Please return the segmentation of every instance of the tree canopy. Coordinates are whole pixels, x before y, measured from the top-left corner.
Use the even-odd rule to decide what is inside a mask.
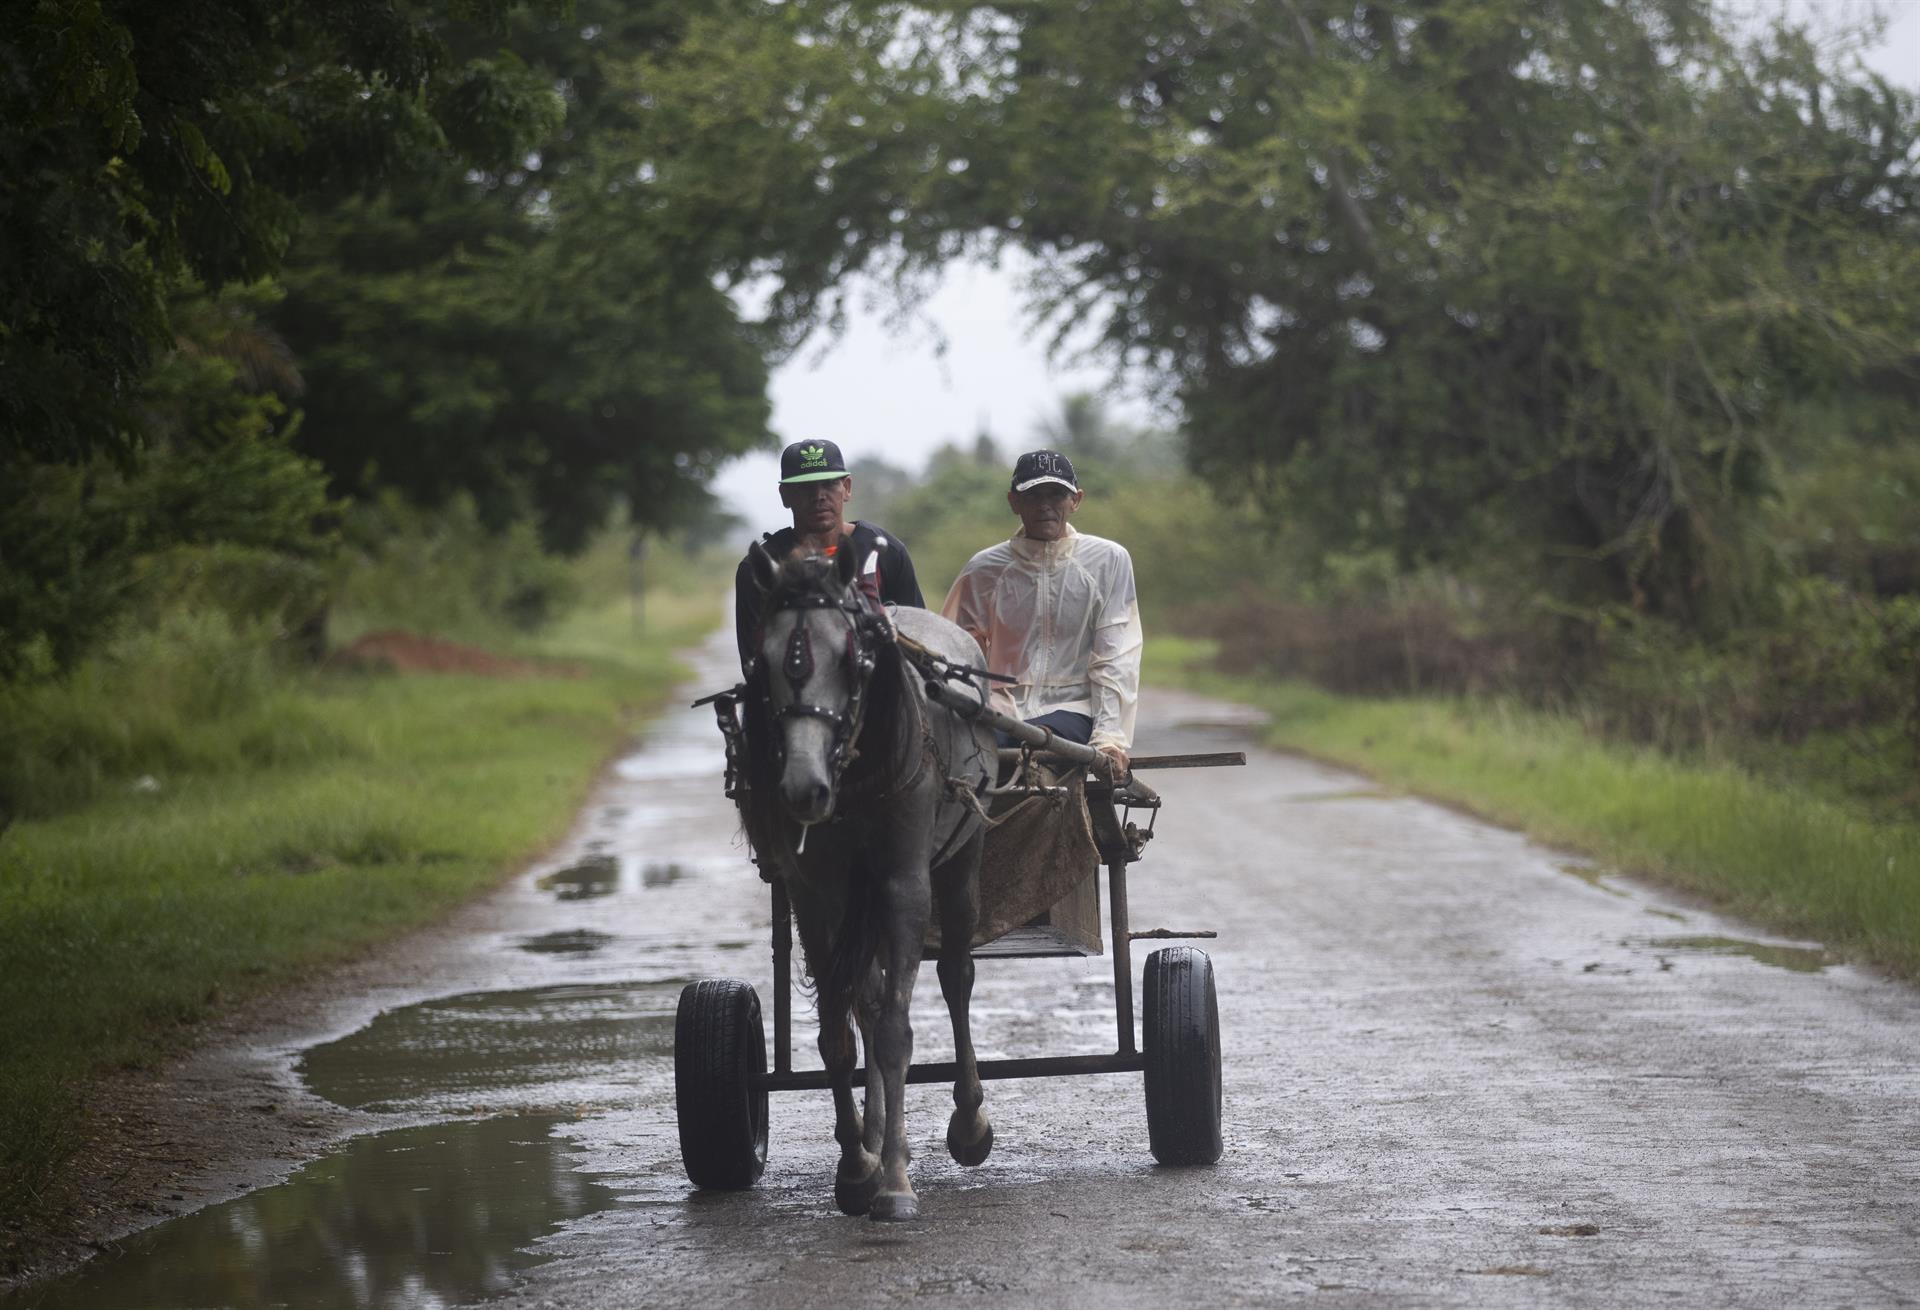
[[[531,74],[555,89],[566,113],[548,131],[498,167],[478,169],[443,153],[427,153],[375,195],[349,197],[311,217],[285,274],[289,296],[274,319],[302,360],[310,381],[300,445],[324,463],[342,491],[392,486],[428,504],[468,492],[495,525],[530,514],[555,546],[575,548],[623,501],[640,524],[671,523],[701,496],[705,476],[724,458],[768,439],[765,342],[739,315],[717,278],[736,257],[696,198],[672,195],[639,140],[658,110],[648,61],[670,57],[687,21],[687,8],[582,0],[563,15],[517,14],[506,37]]]
[[[918,224],[1021,242],[1046,259],[1045,308],[1063,326],[1096,323],[1112,356],[1150,369],[1180,404],[1193,463],[1229,496],[1249,495],[1279,520],[1311,523],[1331,548],[1387,547],[1410,563],[1532,550],[1554,561],[1544,574],[1563,595],[1704,621],[1740,596],[1748,509],[1766,485],[1766,450],[1787,408],[1807,397],[1911,377],[1920,337],[1920,299],[1890,290],[1915,284],[1915,97],[1847,65],[1790,27],[1741,45],[1695,0],[1427,0],[1389,5],[1326,0],[1135,0],[1101,6],[942,5],[897,62],[896,102],[911,108],[933,82],[945,100],[899,240],[912,249]]]
[[[751,106],[715,106],[699,78],[716,60],[805,134],[809,87],[847,78],[846,52],[760,4],[637,5],[553,0],[198,0],[162,8],[118,0],[36,0],[0,32],[0,165],[9,183],[0,200],[0,498],[10,520],[0,638],[8,670],[69,661],[129,598],[138,558],[175,541],[202,541],[241,481],[201,478],[201,505],[171,497],[172,530],[157,511],[138,534],[87,529],[122,496],[215,447],[234,470],[273,464],[308,489],[278,502],[313,544],[327,540],[326,494],[396,492],[428,505],[469,494],[496,530],[531,518],[555,547],[574,549],[623,501],[641,528],[699,514],[705,476],[725,457],[766,439],[768,335],[741,320],[725,286],[774,261],[813,286],[831,281],[802,254],[816,234],[765,205],[813,175]],[[249,338],[285,355],[285,369],[202,373],[198,385],[259,412],[239,443],[202,437],[152,403],[156,378],[218,350],[173,312],[182,299],[248,287],[259,293],[225,305]],[[743,177],[735,167],[750,155],[764,167]]]
[[[24,0],[0,33],[0,493],[43,542],[61,538],[22,499],[65,477],[72,518],[206,448],[291,492],[273,501],[324,542],[330,497],[397,493],[424,505],[469,496],[492,527],[533,521],[551,546],[573,549],[620,503],[642,528],[693,514],[715,463],[767,439],[766,370],[810,332],[835,322],[853,274],[914,279],[957,255],[1019,244],[1041,258],[1040,308],[1064,338],[1091,326],[1112,359],[1147,369],[1182,412],[1188,459],[1222,493],[1337,550],[1388,552],[1407,565],[1538,558],[1529,586],[1589,611],[1617,605],[1709,627],[1740,606],[1769,562],[1754,519],[1792,422],[1867,394],[1910,398],[1920,333],[1915,215],[1916,100],[1787,27],[1737,42],[1705,0],[1137,0],[1077,6],[881,0],[324,0]],[[202,506],[167,499],[183,541],[230,522],[213,503],[240,488],[201,479]],[[187,361],[217,359],[199,408],[155,399]],[[52,558],[13,542],[7,595],[32,596]],[[60,607],[32,606],[37,639],[0,606],[8,641],[56,640]],[[75,529],[66,536],[94,564],[133,545]]]
[[[292,239],[306,198],[370,186],[425,149],[485,163],[509,159],[558,118],[556,97],[508,52],[456,61],[441,32],[460,22],[497,30],[516,0],[465,0],[401,5],[389,0],[189,0],[157,6],[124,0],[28,0],[9,12],[0,40],[0,177],[0,416],[0,437],[9,447],[59,459],[138,445],[142,427],[133,409],[146,368],[170,343],[167,289],[185,277],[212,286],[273,273]]]

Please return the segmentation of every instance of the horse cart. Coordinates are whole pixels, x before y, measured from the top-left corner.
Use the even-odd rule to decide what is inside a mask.
[[[927,699],[987,724],[1016,742],[999,750],[999,780],[981,800],[989,808],[979,884],[980,915],[971,953],[975,962],[1111,954],[1116,1026],[1112,1052],[978,1060],[979,1080],[1141,1072],[1151,1153],[1162,1165],[1210,1165],[1221,1155],[1221,1059],[1218,1011],[1211,960],[1202,950],[1178,944],[1148,954],[1140,985],[1140,1034],[1137,1040],[1131,943],[1216,937],[1215,931],[1132,927],[1127,875],[1152,840],[1162,798],[1138,775],[1165,769],[1245,764],[1241,753],[1150,755],[1132,759],[1130,777],[1112,778],[1095,751],[993,711],[977,691],[972,695],[939,673],[925,680]],[[759,997],[742,980],[700,980],[684,987],[677,1015],[674,1058],[678,1130],[686,1176],[699,1188],[738,1189],[752,1186],[762,1174],[768,1150],[768,1102],[770,1093],[830,1088],[827,1069],[795,1069],[792,1061],[793,917],[784,881],[770,876],[773,974],[771,1068]],[[736,762],[742,736],[736,713],[742,688],[696,701],[713,706],[729,746],[728,795],[744,784]],[[960,1071],[954,1062],[921,1062],[907,1066],[907,1083],[954,1082]]]

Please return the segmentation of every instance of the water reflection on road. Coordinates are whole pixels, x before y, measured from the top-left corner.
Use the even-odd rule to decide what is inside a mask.
[[[682,978],[644,984],[579,984],[439,998],[381,1014],[368,1027],[308,1051],[297,1066],[305,1083],[335,1104],[387,1112],[510,1109],[552,1097],[571,1105],[626,1096],[626,1086],[609,1080],[641,1060],[671,1055],[673,1015]]]
[[[23,1310],[144,1310],[305,1308],[309,1310],[419,1309],[470,1302],[505,1289],[517,1273],[539,1262],[538,1242],[561,1224],[616,1204],[614,1192],[575,1169],[579,1150],[554,1134],[555,1116],[519,1116],[401,1129],[358,1140],[338,1154],[307,1165],[286,1182],[151,1229],[69,1279],[37,1289],[16,1303]]]

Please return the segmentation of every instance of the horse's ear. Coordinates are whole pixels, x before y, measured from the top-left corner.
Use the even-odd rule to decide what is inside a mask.
[[[843,587],[851,588],[859,575],[862,560],[859,546],[851,535],[841,535],[833,559],[836,572]]]
[[[750,574],[760,593],[764,596],[772,590],[778,567],[760,542],[756,541],[749,544],[748,557]]]

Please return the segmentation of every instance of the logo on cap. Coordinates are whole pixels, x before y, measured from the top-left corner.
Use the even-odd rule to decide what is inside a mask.
[[[1051,483],[1064,486],[1073,491],[1079,490],[1071,460],[1061,453],[1042,450],[1021,455],[1016,462],[1012,483],[1012,491],[1026,491],[1038,485]]]
[[[802,448],[801,453],[803,465],[824,465],[826,461],[824,447],[817,445]]]

